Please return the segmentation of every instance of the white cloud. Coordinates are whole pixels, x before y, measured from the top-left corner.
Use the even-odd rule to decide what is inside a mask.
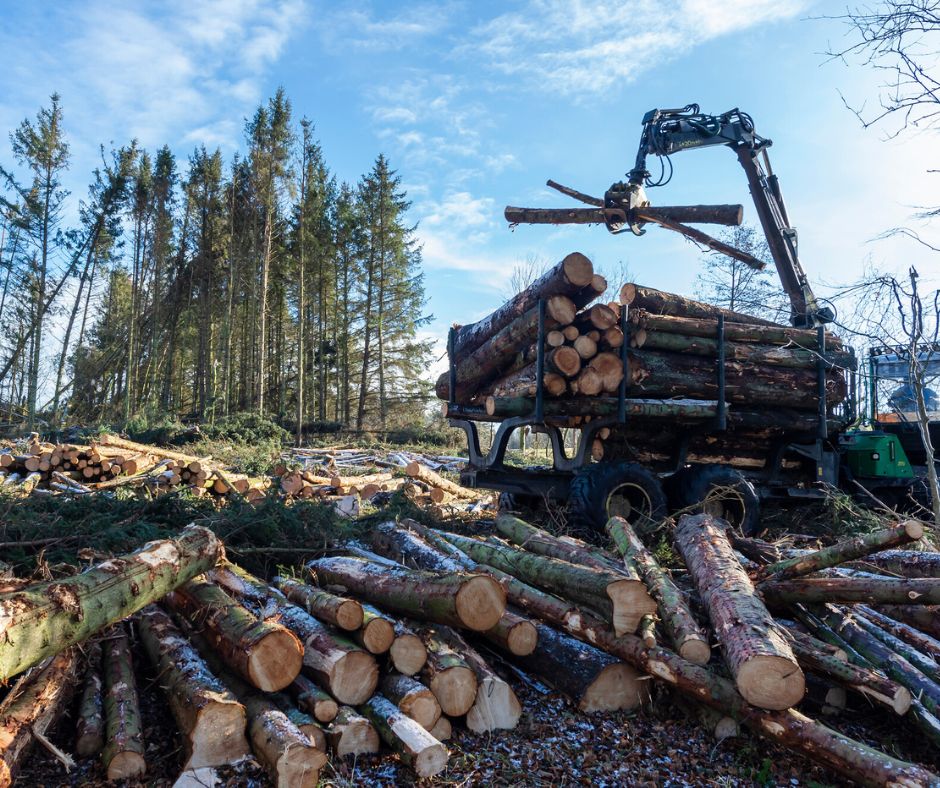
[[[474,198],[469,192],[461,191],[449,195],[424,216],[421,223],[431,226],[445,226],[451,230],[460,230],[470,228],[478,228],[492,225],[494,214],[494,200],[488,197]]]
[[[449,2],[413,3],[403,10],[396,9],[391,15],[383,16],[382,12],[387,10],[388,4],[380,4],[374,9],[361,2],[351,3],[325,2],[319,7],[317,29],[324,43],[332,50],[343,52],[353,49],[372,51],[400,50],[440,33],[450,26],[452,17],[457,4]]]

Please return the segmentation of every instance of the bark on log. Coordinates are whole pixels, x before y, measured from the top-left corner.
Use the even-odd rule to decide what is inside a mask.
[[[711,623],[737,687],[746,701],[762,708],[780,710],[792,707],[802,699],[805,691],[805,680],[787,640],[757,595],[751,582],[738,561],[725,534],[727,524],[719,524],[711,515],[682,516],[675,534],[675,543],[685,562],[695,586],[709,615]]]
[[[301,673],[296,677],[289,688],[299,707],[320,723],[331,723],[338,714],[339,704],[330,695]]]
[[[760,591],[769,604],[782,606],[798,603],[826,603],[841,604],[862,603],[872,605],[930,605],[940,603],[940,578],[906,579],[902,578],[812,577],[785,581],[766,581],[760,585]]]
[[[205,528],[188,526],[178,538],[150,542],[133,553],[107,561],[73,577],[30,586],[20,591],[4,595],[0,601],[0,680],[4,680],[86,638],[129,615],[215,565],[224,553],[221,544],[212,532]]]
[[[513,655],[520,656],[526,656],[532,653],[536,647],[538,638],[537,628],[533,622],[507,610],[495,627],[481,634],[488,640]]]
[[[857,606],[857,610],[884,630],[911,646],[920,652],[936,661],[940,661],[940,641],[916,628],[904,623],[866,606]]]
[[[848,566],[869,571],[878,571],[908,578],[940,578],[940,553],[914,550],[886,550],[864,558]]]
[[[666,571],[662,569],[626,520],[615,516],[608,521],[606,528],[608,534],[627,564],[636,567],[657,604],[660,620],[679,654],[685,659],[696,664],[707,664],[711,655],[711,649],[707,639],[691,612],[682,593]]]
[[[307,566],[321,584],[342,586],[359,596],[389,611],[478,631],[486,631],[497,623],[505,610],[505,596],[499,584],[484,575],[452,574],[442,575],[377,565],[358,558],[325,558],[310,562]]]
[[[449,716],[462,716],[470,710],[474,703],[478,686],[476,676],[463,657],[441,639],[436,630],[430,627],[421,627],[417,629],[423,637],[428,654],[428,660],[421,672],[421,677],[434,694],[443,712]]]
[[[8,693],[0,706],[0,788],[7,788],[12,785],[37,736],[45,736],[55,724],[65,709],[73,693],[80,669],[81,662],[77,649],[65,649],[39,668],[21,677]]]
[[[267,693],[266,698],[273,702],[276,707],[306,736],[317,750],[325,753],[327,749],[327,742],[325,733],[322,726],[312,716],[295,705],[289,695],[283,692]]]
[[[896,526],[853,537],[817,551],[770,564],[761,568],[759,578],[771,578],[775,581],[788,580],[806,575],[849,561],[855,560],[888,547],[892,547],[921,539],[924,532],[923,524],[914,520],[909,520]]]
[[[880,605],[877,609],[882,613],[934,637],[940,639],[940,607],[927,606]]]
[[[372,723],[349,706],[342,706],[326,734],[332,750],[337,757],[355,756],[378,753],[380,749],[379,735]]]
[[[331,624],[344,631],[356,631],[363,626],[364,615],[362,605],[356,600],[337,596],[323,590],[286,577],[277,576],[271,581],[289,600],[323,622]]]
[[[416,675],[421,669],[427,660],[426,649],[420,637],[409,628],[400,622],[395,623],[395,638],[389,650],[389,658],[392,665],[398,672],[408,676]]]
[[[461,358],[474,351],[491,337],[537,305],[540,299],[556,295],[574,297],[584,288],[590,286],[594,274],[592,262],[581,253],[571,253],[534,282],[486,317],[475,323],[455,328],[453,349],[456,358]]]
[[[188,756],[182,770],[231,764],[248,754],[250,749],[245,735],[246,723],[245,709],[230,690],[212,674],[198,653],[166,613],[152,604],[140,612],[138,619],[140,638],[157,674],[160,687],[166,694],[169,706],[184,737]]]
[[[143,730],[130,647],[122,625],[118,626],[102,640],[104,687],[104,705],[106,724],[106,738],[101,758],[109,781],[141,778],[146,772],[145,748],[143,738]]]
[[[411,530],[416,524],[415,520],[403,519],[400,524],[393,521],[382,523],[373,530],[371,536],[371,544],[377,553],[398,563],[402,563],[411,568],[437,572],[461,572],[465,570],[461,563],[443,554],[428,542],[416,530]]]
[[[722,314],[727,322],[769,326],[779,328],[783,326],[772,321],[741,313],[697,301],[675,294],[631,283],[622,285],[619,299],[621,304],[628,305],[631,309],[641,309],[652,314],[701,319],[714,319]]]
[[[411,766],[420,777],[432,777],[441,772],[447,765],[448,751],[444,746],[422,727],[401,712],[386,698],[380,695],[375,695],[359,710],[374,724],[381,737],[390,748],[398,752],[403,762]]]
[[[406,466],[405,471],[408,476],[443,490],[448,493],[462,499],[477,501],[480,497],[480,492],[465,488],[449,480],[417,461],[413,461]]]
[[[574,703],[581,712],[613,711],[636,708],[648,697],[646,683],[634,668],[594,646],[575,639],[549,626],[538,623],[538,644],[532,655],[516,658],[520,665],[539,676]]]
[[[650,221],[657,222],[661,220],[680,224],[697,223],[715,224],[734,226],[741,224],[742,205],[699,205],[697,206],[647,206],[635,212],[634,220],[639,222]],[[504,211],[505,219],[511,224],[605,224],[605,208],[526,208],[507,206]],[[643,218],[638,217],[641,212]]]
[[[635,632],[643,615],[656,611],[656,605],[638,575],[631,577],[624,572],[580,566],[561,560],[528,553],[503,544],[488,542],[448,533],[444,537],[474,560],[509,573],[528,583],[597,609],[609,618],[618,633]]]
[[[878,639],[898,655],[906,660],[931,680],[940,685],[940,665],[931,657],[922,653],[906,642],[898,638],[866,617],[859,608],[863,608],[865,606],[858,606],[852,609],[853,620],[864,630]]]
[[[513,515],[503,512],[498,515],[495,522],[496,530],[508,540],[532,553],[603,571],[615,571],[630,579],[640,580],[640,576],[635,568],[623,566],[612,554],[608,557],[600,554],[599,549],[579,540],[571,538],[559,538]]]
[[[676,421],[696,421],[715,417],[718,403],[698,400],[632,399],[626,399],[626,412],[628,416],[638,416],[647,419],[666,419]],[[618,399],[613,397],[581,397],[561,400],[545,399],[543,404],[546,421],[557,416],[567,420],[574,416],[613,416],[618,414]],[[534,412],[535,400],[529,397],[510,398],[488,396],[485,405],[487,415],[502,419],[515,416],[528,415]]]
[[[537,388],[536,364],[532,362],[518,371],[498,380],[482,390],[477,392],[478,396],[485,394],[507,397],[535,397]],[[564,377],[546,370],[543,379],[543,389],[548,396],[560,396],[568,390],[568,384]]]
[[[81,757],[90,757],[100,752],[104,745],[105,727],[103,709],[103,686],[101,676],[101,642],[95,641],[87,648],[85,682],[79,706],[76,724],[76,754]]]
[[[380,689],[382,694],[398,707],[400,711],[415,721],[429,732],[442,714],[442,710],[433,692],[419,682],[402,674],[390,673],[383,678]]]
[[[280,690],[288,686],[299,673],[303,661],[304,647],[293,632],[275,621],[259,619],[220,588],[204,579],[195,579],[168,595],[167,601],[177,613],[197,625],[231,668],[257,688],[269,692]]]

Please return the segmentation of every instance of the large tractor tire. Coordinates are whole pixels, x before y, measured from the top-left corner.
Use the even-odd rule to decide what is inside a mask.
[[[695,465],[680,470],[670,479],[669,488],[674,510],[697,513],[704,512],[727,521],[739,534],[746,536],[756,535],[760,529],[760,500],[752,484],[737,469],[719,465]]]
[[[641,532],[649,532],[660,524],[667,514],[666,496],[658,479],[654,474],[637,464],[628,462],[607,462],[588,466],[580,470],[572,479],[569,490],[568,507],[569,514],[573,521],[602,532],[608,519],[613,516],[621,516]]]

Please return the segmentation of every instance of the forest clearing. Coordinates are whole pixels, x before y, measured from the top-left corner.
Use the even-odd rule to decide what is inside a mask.
[[[9,130],[0,174],[0,786],[303,786],[406,785],[779,786],[940,786],[940,288],[934,178],[940,2],[881,0],[831,15],[823,0],[730,0],[721,7],[681,0],[594,10],[577,1],[523,0],[515,4],[318,4],[313,0],[144,4],[69,0],[52,9],[12,8],[0,39],[13,55],[0,75],[0,126]]]

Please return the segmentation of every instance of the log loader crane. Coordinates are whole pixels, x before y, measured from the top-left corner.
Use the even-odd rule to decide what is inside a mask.
[[[544,423],[541,389],[537,393],[534,413],[503,420],[488,454],[481,452],[474,418],[451,399],[447,412],[452,424],[467,431],[471,460],[462,475],[463,484],[500,490],[507,506],[547,497],[567,501],[571,513],[586,524],[601,528],[611,514],[656,521],[669,510],[699,505],[724,517],[747,534],[758,526],[760,500],[773,499],[795,501],[825,498],[825,488],[840,488],[864,501],[897,505],[907,500],[917,478],[897,436],[880,430],[848,429],[857,419],[854,395],[836,414],[826,401],[825,325],[835,320],[834,310],[817,299],[799,260],[797,231],[791,225],[778,180],[771,167],[767,151],[773,142],[757,133],[751,116],[737,108],[719,115],[704,115],[696,103],[675,109],[655,109],[645,114],[635,163],[625,180],[612,184],[601,200],[549,181],[550,186],[594,208],[569,210],[506,208],[506,219],[512,223],[604,223],[610,232],[642,235],[650,222],[671,229],[756,268],[766,263],[673,219],[682,209],[654,209],[645,190],[667,184],[674,173],[670,156],[678,152],[718,146],[730,147],[742,165],[775,268],[791,306],[790,322],[796,328],[817,329],[819,353],[817,381],[818,417],[812,430],[785,429],[767,447],[767,461],[760,470],[688,463],[688,440],[696,436],[720,435],[728,426],[720,403],[718,415],[692,428],[677,431],[671,462],[652,467],[622,460],[591,462],[592,438],[602,430],[626,425],[623,385],[618,417],[593,420],[582,428],[579,446],[574,457],[568,457],[559,427]],[[511,432],[526,427],[549,435],[554,463],[546,469],[517,469],[503,463]],[[660,159],[660,173],[654,178],[647,164],[651,156]],[[718,365],[718,403],[724,402],[724,377]],[[850,393],[855,391],[855,369],[851,369]]]

